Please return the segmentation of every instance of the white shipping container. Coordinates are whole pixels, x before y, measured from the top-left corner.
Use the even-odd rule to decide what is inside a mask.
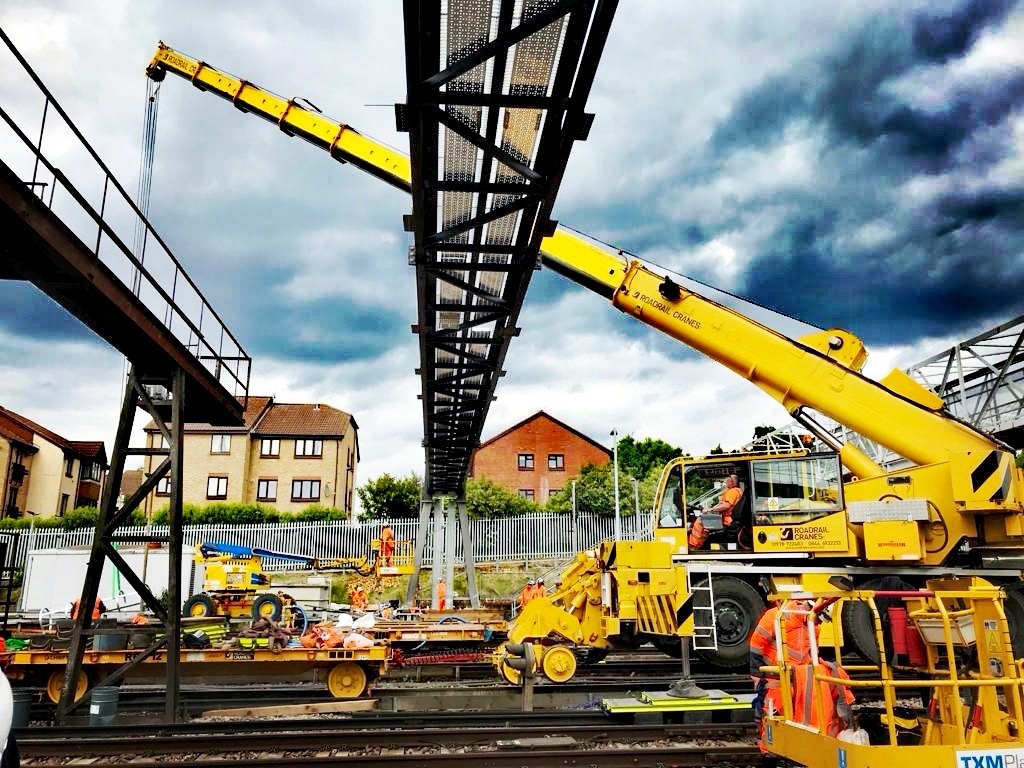
[[[27,554],[19,610],[24,613],[40,611],[61,612],[73,601],[80,597],[91,552],[89,548],[33,550]],[[118,548],[118,553],[141,579],[145,560],[145,582],[156,597],[160,596],[168,586],[169,554],[166,548],[145,550],[140,548]],[[132,612],[139,607],[139,598],[130,583],[106,557],[98,594],[110,611]],[[191,547],[186,546],[181,565],[181,588],[183,601],[193,593],[193,563]]]

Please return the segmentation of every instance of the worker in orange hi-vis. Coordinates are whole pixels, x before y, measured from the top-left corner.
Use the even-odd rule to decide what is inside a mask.
[[[350,597],[350,604],[352,608],[356,610],[365,611],[368,603],[368,598],[361,585],[357,585]]]
[[[850,680],[849,675],[842,667],[824,658],[819,658],[817,665],[810,663],[795,666],[793,693],[794,699],[793,720],[817,729],[818,723],[818,699],[824,719],[823,732],[835,738],[843,729],[853,726],[852,705],[855,701],[854,695],[848,686],[836,683],[813,679],[816,671],[820,677]],[[827,653],[829,649],[822,649],[822,653]]]
[[[100,618],[103,613],[107,611],[106,607],[101,599],[97,598],[93,605],[93,608],[91,618],[95,620]],[[80,601],[76,599],[72,603],[69,613],[71,619],[76,619],[79,613]]]
[[[392,559],[395,547],[395,535],[393,529],[386,520],[380,532],[380,553],[386,566],[392,565]]]
[[[547,594],[547,589],[545,583],[543,579],[538,579],[534,589],[533,598],[541,597],[545,597]]]
[[[437,595],[437,610],[444,610],[446,606],[446,585],[445,581],[442,577],[438,582]]]
[[[535,584],[535,580],[531,578],[523,588],[520,593],[519,604],[519,609],[520,611],[525,608],[534,597],[536,588]]]
[[[766,751],[763,716],[783,712],[780,682],[776,673],[762,673],[761,666],[775,666],[778,662],[778,647],[775,631],[775,619],[784,605],[786,609],[781,620],[782,643],[787,665],[792,666],[809,663],[811,658],[805,616],[792,611],[811,609],[810,603],[790,600],[770,607],[763,613],[749,640],[749,670],[755,685],[754,715],[760,734],[757,744],[762,752]]]

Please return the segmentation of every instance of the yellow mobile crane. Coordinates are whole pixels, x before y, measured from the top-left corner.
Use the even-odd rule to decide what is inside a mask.
[[[656,500],[655,548],[634,551],[617,577],[613,546],[569,566],[556,596],[541,601],[509,630],[510,639],[535,643],[542,653],[568,643],[604,648],[653,636],[668,651],[672,634],[695,632],[695,623],[710,631],[713,641],[697,652],[722,666],[746,664],[747,640],[767,597],[760,578],[771,575],[784,586],[820,588],[833,575],[845,575],[861,587],[889,577],[911,588],[933,577],[971,573],[999,584],[1019,580],[1024,554],[1024,474],[1015,466],[1013,449],[948,414],[941,399],[897,369],[878,382],[860,373],[867,356],[861,340],[845,330],[816,330],[793,339],[694,289],[686,280],[560,227],[540,245],[543,264],[611,301],[617,309],[724,364],[772,396],[830,452],[816,454],[800,451],[780,456],[730,454],[701,460],[679,459],[665,469]],[[160,44],[146,74],[159,81],[170,71],[256,115],[401,189],[410,190],[409,158],[347,126]],[[686,537],[699,511],[685,489],[689,477],[719,478],[735,474],[745,492],[732,531],[717,531],[716,549],[691,550]],[[887,472],[851,442],[842,443],[815,419],[812,409],[906,458],[913,466]],[[675,561],[689,573],[685,592],[666,597],[639,579]],[[841,626],[866,656],[879,653],[869,615],[847,610]],[[1024,657],[1024,600],[1013,590],[1005,600],[1016,654]],[[660,630],[664,618],[674,619],[674,632]],[[555,678],[568,679],[565,670],[553,666]],[[644,621],[642,613],[652,607],[658,614]]]

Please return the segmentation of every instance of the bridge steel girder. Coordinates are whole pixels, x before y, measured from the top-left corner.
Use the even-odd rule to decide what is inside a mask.
[[[583,112],[618,0],[404,0],[407,102],[397,106],[398,128],[410,132],[413,210],[405,225],[415,238],[410,259],[416,270],[420,355],[421,397],[423,404],[426,495],[462,495],[472,453],[477,445],[511,339],[518,334],[517,320],[532,274],[539,266],[540,241],[556,229],[550,214],[573,143],[586,138],[593,117]]]

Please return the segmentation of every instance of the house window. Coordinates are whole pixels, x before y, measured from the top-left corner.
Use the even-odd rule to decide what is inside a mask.
[[[518,453],[518,469],[522,471],[534,470],[534,455],[531,453]]]
[[[66,514],[70,498],[69,494],[62,494],[61,497],[57,514],[58,517],[62,517]]]
[[[550,499],[554,497],[561,492],[561,489],[549,489],[548,494],[548,498]]]
[[[295,440],[295,457],[321,457],[322,453],[323,441],[320,439]]]
[[[230,434],[213,434],[211,437],[211,454],[225,454],[230,453]]]
[[[257,501],[267,501],[271,502],[276,501],[277,493],[277,479],[259,479],[257,482]]]
[[[564,454],[559,454],[553,453],[548,455],[548,469],[555,471],[564,471],[565,468],[564,463]]]
[[[260,457],[278,457],[280,454],[280,439],[262,439],[260,443]]]
[[[320,499],[320,490],[321,482],[319,479],[313,480],[299,480],[297,479],[292,481],[291,498],[292,501],[315,501]]]
[[[81,469],[80,476],[82,480],[96,481],[100,481],[101,469],[99,463],[95,462],[83,463]]]
[[[519,489],[518,493],[520,497],[531,501],[535,500],[535,493],[533,489]]]
[[[64,473],[66,477],[73,477],[73,471],[74,459],[71,457],[66,457],[64,463]]]
[[[228,478],[225,476],[208,476],[207,499],[226,499],[227,493]]]
[[[170,496],[170,478],[165,476],[158,481],[155,491],[156,495],[161,496]]]

